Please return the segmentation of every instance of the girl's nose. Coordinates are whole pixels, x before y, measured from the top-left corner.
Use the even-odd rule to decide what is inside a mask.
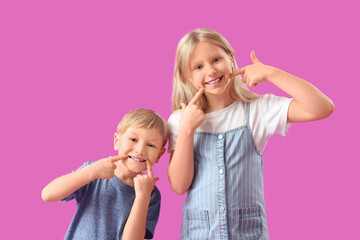
[[[208,76],[211,77],[215,77],[216,75],[216,71],[211,65],[208,70]]]

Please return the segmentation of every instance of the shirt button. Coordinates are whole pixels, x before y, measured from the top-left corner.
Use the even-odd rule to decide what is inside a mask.
[[[218,139],[222,140],[223,139],[223,135],[220,134],[218,137]]]
[[[219,174],[223,174],[224,172],[223,168],[222,170],[221,168],[219,171]]]
[[[225,209],[224,205],[223,207],[222,205],[220,208],[220,211],[224,211]]]

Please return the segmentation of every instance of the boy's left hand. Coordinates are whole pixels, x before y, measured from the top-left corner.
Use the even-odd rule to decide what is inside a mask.
[[[155,184],[159,179],[158,177],[154,178],[152,169],[151,164],[149,161],[146,161],[147,170],[147,174],[138,174],[134,179],[134,184],[136,197],[150,197],[152,191],[155,185]]]
[[[274,72],[275,68],[274,67],[262,64],[256,57],[254,51],[252,51],[250,55],[251,61],[252,59],[253,64],[244,67],[236,70],[232,73],[230,74],[230,78],[232,78],[236,76],[241,74],[243,75],[242,80],[243,83],[250,87],[255,87],[260,82],[264,82],[269,81],[270,78]]]

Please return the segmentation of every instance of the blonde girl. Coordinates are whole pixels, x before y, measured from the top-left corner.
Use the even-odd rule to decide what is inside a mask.
[[[181,239],[269,239],[265,209],[262,166],[263,167],[262,153],[267,142],[272,135],[277,134],[285,135],[291,123],[317,120],[328,117],[332,113],[334,106],[331,100],[310,83],[274,67],[262,64],[251,51],[250,57],[253,64],[238,69],[235,58],[235,52],[226,39],[214,30],[201,28],[186,34],[179,42],[176,55],[172,102],[174,111],[168,121],[170,134],[169,147],[171,158],[168,170],[169,180],[173,191],[179,194],[188,193],[184,203],[181,233]],[[247,89],[267,80],[289,94],[292,98],[278,97],[271,94],[258,95]]]

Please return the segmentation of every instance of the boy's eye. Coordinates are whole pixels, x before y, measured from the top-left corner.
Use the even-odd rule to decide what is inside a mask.
[[[216,58],[212,61],[215,62],[217,62],[221,59],[217,58]]]
[[[151,144],[150,144],[147,146],[154,148],[155,146]]]

